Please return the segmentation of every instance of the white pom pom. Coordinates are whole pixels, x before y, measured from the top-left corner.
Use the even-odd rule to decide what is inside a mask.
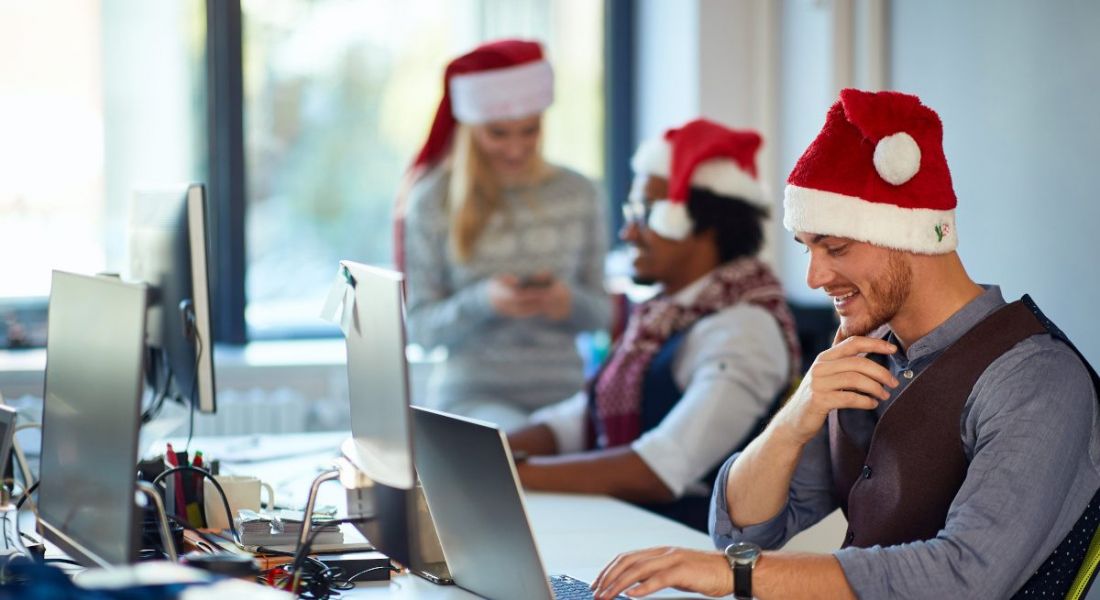
[[[918,171],[920,167],[921,153],[920,148],[912,137],[904,132],[900,132],[882,138],[875,147],[873,162],[877,172],[884,180],[896,186],[901,185],[910,180]]]
[[[654,203],[648,222],[649,228],[662,237],[678,241],[686,239],[693,229],[693,223],[687,211],[685,203],[681,202],[673,202],[669,200],[661,200]]]
[[[654,138],[641,143],[632,158],[631,163],[632,169],[635,175],[651,175],[668,179],[671,160],[671,145],[662,138]]]

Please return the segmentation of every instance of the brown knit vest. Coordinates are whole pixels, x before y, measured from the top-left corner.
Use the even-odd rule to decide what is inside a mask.
[[[1048,331],[1027,306],[1018,301],[997,310],[948,348],[899,395],[877,422],[868,449],[860,448],[844,431],[839,411],[832,411],[827,420],[835,496],[848,520],[848,529],[843,546],[868,547],[876,545],[887,546],[934,538],[945,525],[948,510],[966,475],[968,463],[961,440],[961,416],[965,403],[978,379],[991,363],[1022,340]]]

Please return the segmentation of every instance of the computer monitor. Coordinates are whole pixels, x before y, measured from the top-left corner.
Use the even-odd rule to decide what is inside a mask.
[[[169,189],[137,191],[133,198],[128,229],[129,271],[126,278],[150,284],[152,294],[148,326],[149,357],[146,378],[158,398],[172,397],[191,402],[200,412],[211,413],[216,411],[213,360],[213,341],[210,310],[208,249],[209,241],[206,224],[207,201],[204,186],[192,184]]]
[[[372,520],[358,527],[378,550],[421,575],[437,581],[448,578],[442,553],[422,494],[417,491],[412,446],[412,422],[405,345],[403,298],[403,277],[400,273],[343,260],[339,266],[347,284],[353,286],[354,310],[349,312],[346,336],[348,381],[352,437],[343,446],[343,454],[375,484],[368,490],[348,490],[348,516],[371,515]]]
[[[412,451],[407,365],[404,352],[406,344],[403,313],[403,277],[400,273],[343,260],[341,266],[350,285],[354,286],[355,306],[346,336],[348,384],[352,438],[357,448],[352,461],[373,481],[401,489],[410,489],[416,484]]]
[[[140,535],[135,499],[137,446],[140,422],[146,314],[148,291],[144,284],[124,283],[116,278],[83,276],[54,270],[49,303],[38,509],[38,531],[77,561],[88,566],[109,566],[136,562]]]

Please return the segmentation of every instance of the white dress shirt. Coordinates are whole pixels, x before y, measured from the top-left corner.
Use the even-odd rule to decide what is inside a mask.
[[[676,496],[709,494],[711,489],[700,480],[727,458],[766,411],[788,379],[789,355],[780,326],[767,310],[751,304],[737,304],[700,319],[689,331],[674,357],[673,374],[676,383],[685,393],[658,426],[643,434],[631,444],[632,448]],[[565,400],[536,411],[531,417],[531,422],[548,426],[554,434],[560,454],[584,451],[588,400],[587,392],[583,390]],[[686,306],[692,303],[708,282],[708,274],[672,296],[675,302]]]

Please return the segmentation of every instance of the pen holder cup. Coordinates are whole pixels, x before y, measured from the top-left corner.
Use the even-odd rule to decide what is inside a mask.
[[[171,474],[164,479],[164,512],[193,527],[203,528],[207,526],[205,512],[202,508],[202,497],[204,497],[203,477],[198,473],[185,471]],[[183,486],[183,493],[178,493],[179,488]],[[212,492],[217,495],[218,491]]]

